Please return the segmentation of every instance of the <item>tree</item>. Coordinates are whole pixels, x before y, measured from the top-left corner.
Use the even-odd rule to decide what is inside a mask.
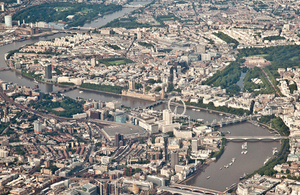
[[[155,88],[156,93],[157,92],[161,91],[162,88],[159,86]]]
[[[155,142],[155,137],[151,137],[153,138],[151,140],[153,145]]]
[[[144,139],[142,137],[140,140],[140,144],[144,144]]]

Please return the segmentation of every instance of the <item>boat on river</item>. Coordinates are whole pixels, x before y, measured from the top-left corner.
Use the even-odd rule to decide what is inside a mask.
[[[209,179],[211,177],[209,176],[206,178]]]
[[[246,174],[245,172],[239,179],[241,180],[245,178],[248,174],[249,173]]]
[[[83,91],[79,91],[79,93],[83,93]]]
[[[247,142],[245,142],[242,146],[242,148],[243,150],[247,150]]]
[[[270,157],[269,157],[264,161],[264,165],[272,158]]]

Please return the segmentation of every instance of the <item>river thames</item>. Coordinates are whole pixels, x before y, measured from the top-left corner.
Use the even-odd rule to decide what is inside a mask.
[[[269,157],[272,157],[272,151],[273,147],[280,148],[280,142],[248,142],[248,154],[241,154],[242,148],[241,149],[242,142],[228,142],[223,154],[219,160],[210,164],[205,170],[205,171],[197,175],[186,183],[189,185],[199,186],[216,190],[223,191],[229,186],[234,183],[238,183],[239,177],[245,173],[251,173],[264,165],[264,161]],[[74,90],[66,93],[64,95],[74,98],[79,97],[87,99],[92,99],[104,101],[118,100],[124,105],[130,107],[136,107],[149,105],[152,102],[143,100],[103,93],[104,92],[94,92],[83,90],[83,93],[79,93],[79,90]],[[268,130],[254,125],[250,123],[245,122],[243,123],[234,125],[226,126],[220,129],[220,131],[230,131],[231,135],[246,135],[250,136],[257,135],[270,135]],[[7,66],[4,60],[4,55],[9,51],[17,49],[26,44],[31,44],[40,40],[46,40],[58,37],[64,36],[64,34],[57,34],[52,36],[35,38],[21,42],[17,42],[0,47],[0,67],[5,67]],[[0,79],[6,81],[33,88],[36,84],[32,80],[24,78],[18,73],[13,71],[4,71],[0,73]],[[136,8],[123,8],[122,10],[105,16],[84,25],[84,27],[100,27],[113,20],[130,12]],[[224,117],[214,113],[210,113],[206,111],[195,111],[188,107],[186,115],[190,115],[192,119],[202,119],[206,121],[220,120]],[[40,91],[48,93],[62,88],[50,84],[38,83]],[[220,168],[229,163],[233,157],[237,159],[229,168],[220,170]],[[155,107],[155,109],[167,109],[165,104]],[[133,4],[141,4],[145,5],[151,1],[135,2]],[[178,112],[181,112],[182,108],[178,108]],[[208,175],[211,178],[207,179]]]

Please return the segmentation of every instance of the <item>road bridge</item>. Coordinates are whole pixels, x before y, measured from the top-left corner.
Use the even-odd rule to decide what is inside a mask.
[[[223,127],[224,125],[228,125],[238,123],[244,122],[248,120],[249,119],[245,116],[241,117],[239,117],[233,118],[223,119],[223,117],[220,121],[216,121],[216,119],[211,122],[210,125],[207,121],[206,124],[211,126],[214,127]]]
[[[144,107],[144,108],[149,109],[153,108],[154,107],[163,103],[165,102],[162,100],[158,101],[157,101],[151,104]]]
[[[282,139],[286,139],[289,137],[287,136],[281,136],[277,135],[279,136],[224,136],[224,139],[225,137],[227,141],[237,141],[235,142],[242,141],[247,141],[249,142],[254,141],[252,142],[259,141],[278,141]],[[214,137],[217,138],[221,138],[219,137]]]
[[[72,86],[74,87],[65,88],[51,92],[54,93],[64,93],[72,90],[77,89],[77,86]]]
[[[215,195],[220,195],[224,193],[216,190],[215,190],[204,188],[203,187],[191,186],[180,184],[173,184],[168,187],[164,186],[158,188],[164,191],[166,191],[176,194],[174,193],[181,194],[185,194],[187,195],[191,194]]]
[[[85,30],[90,31],[88,30],[93,30],[96,28],[88,27],[83,27],[77,26],[79,27],[73,27],[69,29],[72,30]]]

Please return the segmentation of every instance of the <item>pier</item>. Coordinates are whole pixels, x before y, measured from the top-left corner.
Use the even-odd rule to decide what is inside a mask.
[[[0,68],[0,71],[4,71],[11,70],[11,68],[9,67],[2,67],[4,68]]]
[[[72,90],[77,89],[77,86],[75,86],[73,87],[66,88],[59,90],[51,92],[53,93],[64,93]]]

